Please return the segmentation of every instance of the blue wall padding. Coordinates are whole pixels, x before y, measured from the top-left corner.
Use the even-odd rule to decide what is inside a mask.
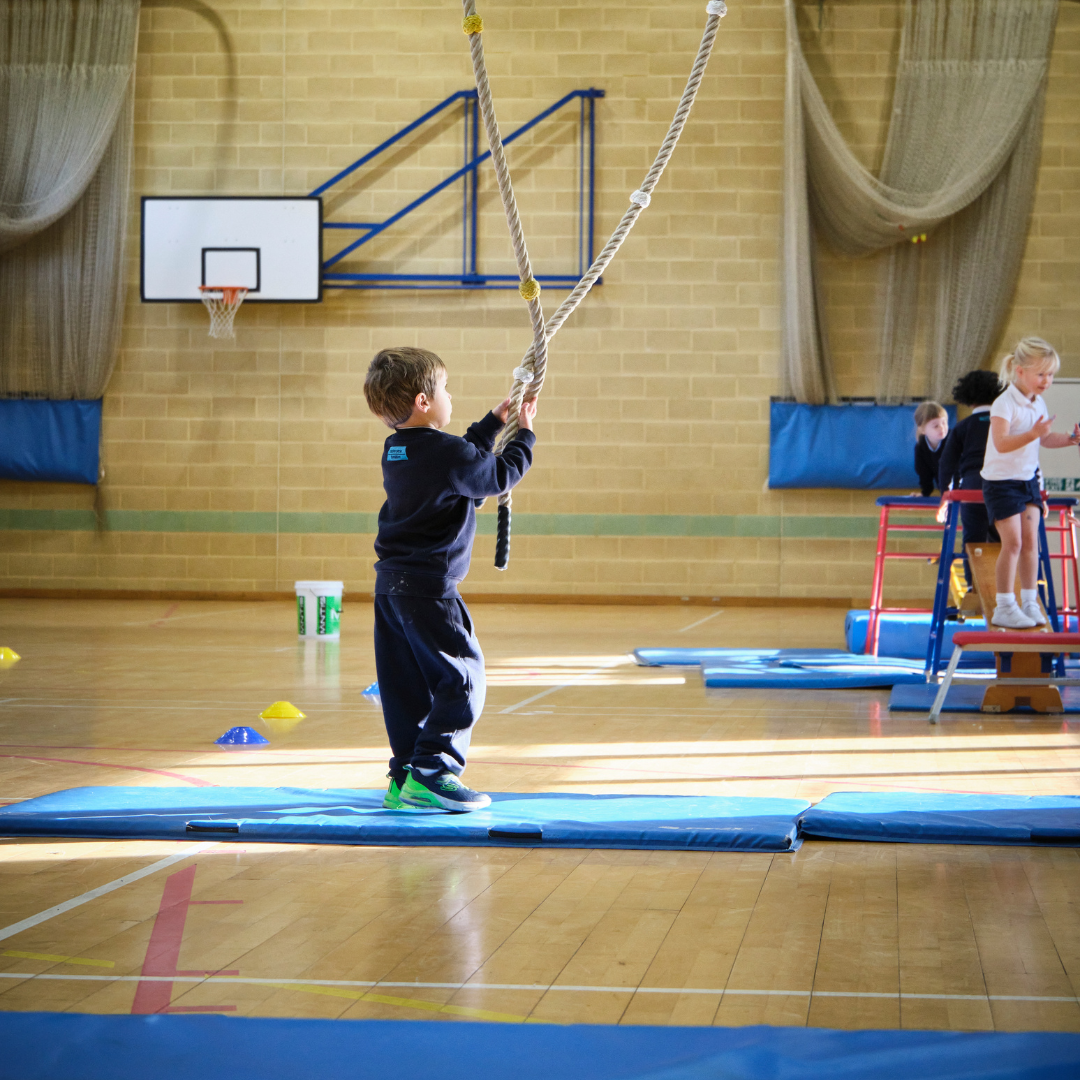
[[[381,1080],[401,1074],[404,1061],[437,1062],[440,1080],[549,1080],[585,1076],[592,1080],[702,1080],[709,1078],[805,1080],[1057,1080],[1080,1072],[1080,1035],[1054,1032],[977,1033],[907,1030],[838,1030],[796,1027],[675,1027],[474,1023],[414,1020],[326,1020],[177,1015],[134,1016],[11,1011],[0,1013],[0,1080],[187,1080],[196,1076],[203,1080]]]
[[[926,661],[932,617],[930,613],[897,613],[879,615],[880,625],[878,653],[880,657],[894,657]],[[867,610],[850,610],[846,615],[844,631],[848,649],[855,653],[864,653],[870,614]],[[967,619],[964,623],[949,621],[945,623],[941,656],[947,662],[953,650],[952,638],[955,631],[986,630],[985,619]],[[965,667],[994,667],[993,653],[965,650],[960,664]]]
[[[915,430],[913,405],[811,405],[773,400],[770,409],[770,447],[769,488],[918,489],[918,479],[914,467]],[[951,427],[955,422],[955,407],[947,407]]]
[[[96,485],[99,477],[99,456],[102,404],[101,400],[64,400],[0,399],[0,478],[33,481],[55,481]]]
[[[1053,845],[1080,846],[1080,796],[1030,796],[986,794],[883,792],[840,792],[829,795],[806,812],[800,820],[801,834],[807,837],[859,841],[1001,845]]]
[[[889,704],[889,711],[908,711],[928,714],[939,688],[937,684],[924,684],[918,685],[895,685],[891,694]],[[980,712],[985,686],[953,682],[948,689],[941,712]],[[1080,687],[1064,686],[1059,688],[1063,704],[1063,712],[1067,714],[1080,713]],[[1033,710],[1020,707],[1014,712],[1035,715]],[[1067,665],[1067,674],[1071,677],[1077,677],[1078,672]]]
[[[797,847],[797,818],[810,804],[806,800],[747,797],[492,793],[489,809],[463,814],[419,810],[395,811],[381,809],[385,791],[252,788],[82,787],[0,808],[0,835],[185,839],[202,837],[243,841],[444,846],[532,844],[537,846],[644,849],[789,851]]]

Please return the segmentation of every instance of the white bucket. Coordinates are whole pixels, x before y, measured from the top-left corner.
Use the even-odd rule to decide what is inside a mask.
[[[294,586],[297,598],[298,634],[300,638],[327,641],[338,641],[343,589],[343,581],[297,581]]]

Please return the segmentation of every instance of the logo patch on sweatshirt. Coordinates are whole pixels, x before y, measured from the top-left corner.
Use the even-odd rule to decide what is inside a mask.
[[[391,446],[387,452],[387,462],[407,460],[406,446]]]

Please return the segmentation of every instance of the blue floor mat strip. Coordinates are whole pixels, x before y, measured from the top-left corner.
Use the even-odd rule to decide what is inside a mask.
[[[920,662],[884,657],[863,656],[831,649],[647,649],[636,649],[633,655],[639,664],[646,666],[688,666],[700,664],[706,687],[818,689],[865,688],[889,687],[901,683],[924,682],[924,665]]]
[[[792,851],[798,846],[796,819],[810,804],[807,800],[712,796],[665,796],[492,793],[491,807],[463,815],[423,810],[383,810],[383,790],[274,788],[79,787],[0,808],[0,835],[145,839],[194,839],[200,837],[242,841],[442,846],[536,846],[638,849]]]
[[[534,846],[676,850],[794,851],[804,837],[895,842],[1080,845],[1080,796],[1026,796],[907,792],[834,793],[812,807],[806,800],[755,797],[540,794],[493,794],[490,809],[457,815],[436,811],[383,811],[383,791],[249,788],[82,787],[71,789],[0,808],[0,835],[140,839],[213,839],[241,841],[436,846]]]
[[[806,838],[939,844],[970,844],[1004,846],[1080,846],[1080,796],[1026,796],[985,794],[888,792],[840,792],[831,794],[811,808],[800,819],[800,833]]]
[[[0,1080],[185,1080],[197,1076],[202,1080],[375,1080],[400,1074],[402,1060],[437,1062],[441,1080],[550,1080],[587,1074],[591,1080],[832,1080],[1059,1080],[1080,1071],[1080,1035],[1064,1033],[969,1033],[909,1030],[839,1030],[792,1027],[673,1027],[468,1023],[424,1021],[282,1019],[205,1016],[136,1016],[33,1012],[0,1012]]]
[[[701,667],[705,686],[713,688],[827,689],[879,688],[908,683],[925,683],[923,664],[911,661],[859,656],[826,650],[782,650],[783,655],[757,658],[726,657],[722,659],[703,661]]]
[[[929,713],[939,686],[923,682],[917,685],[895,685],[890,696],[889,710]],[[942,712],[967,712],[980,713],[985,687],[954,682],[947,692]],[[1060,689],[1065,714],[1080,713],[1080,687],[1066,686]],[[1008,715],[1040,715],[1027,708],[1017,708]],[[1077,674],[1069,664],[1066,672],[1073,678]],[[1052,716],[1044,715],[1043,719],[1052,720]],[[994,714],[980,714],[985,717],[993,717]]]

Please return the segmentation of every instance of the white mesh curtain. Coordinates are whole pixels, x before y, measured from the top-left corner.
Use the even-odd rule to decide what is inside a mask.
[[[1047,63],[1059,0],[906,0],[892,115],[881,173],[876,178],[853,157],[834,122],[805,61],[798,36],[793,0],[787,1],[783,268],[784,286],[783,357],[786,391],[804,402],[821,403],[836,396],[823,307],[816,289],[814,231],[837,252],[856,257],[891,247],[883,299],[878,399],[893,400],[917,392],[943,398],[959,374],[980,366],[997,335],[1014,291],[1025,242],[1039,159]],[[926,345],[927,383],[919,388],[910,386],[919,326]],[[909,238],[927,232],[928,243],[913,245]]]
[[[133,81],[139,8],[139,0],[5,0],[0,6],[0,397],[25,396],[60,399],[101,397],[111,372],[119,340],[123,307],[123,258],[133,124]]]

